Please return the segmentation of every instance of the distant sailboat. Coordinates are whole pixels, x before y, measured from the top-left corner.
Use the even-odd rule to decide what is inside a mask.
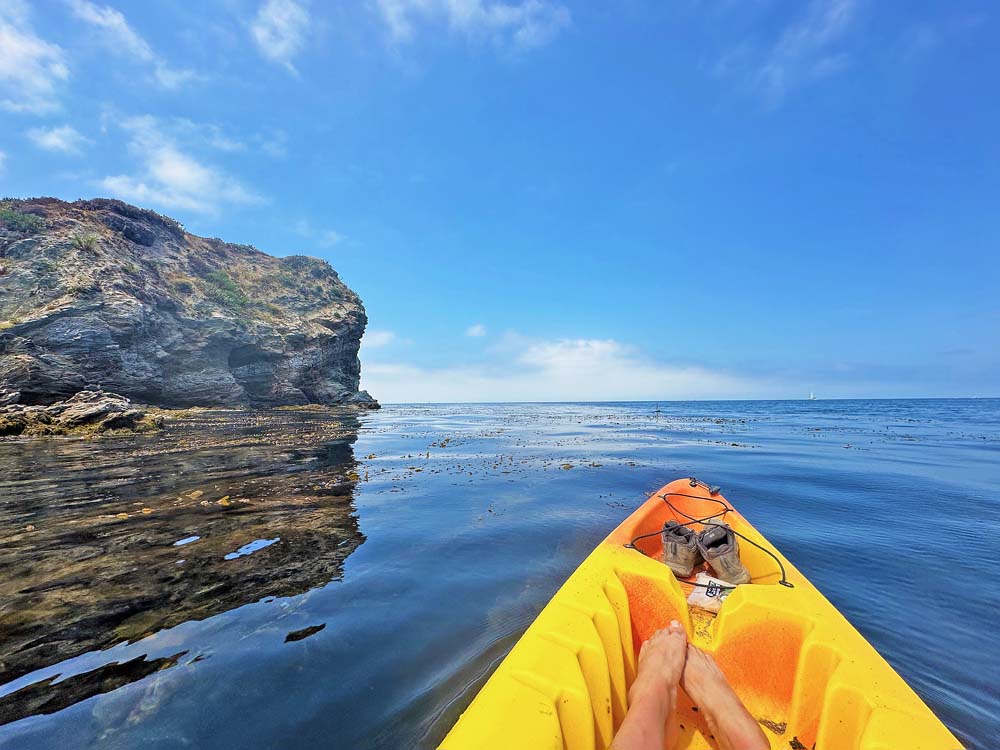
[[[811,391],[809,396],[809,400],[817,400],[817,398],[813,392]]]

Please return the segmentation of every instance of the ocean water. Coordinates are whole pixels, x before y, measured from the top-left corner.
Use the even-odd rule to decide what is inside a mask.
[[[0,443],[0,748],[433,748],[546,601],[591,549],[651,492],[676,477],[693,475],[722,487],[724,494],[843,612],[968,747],[986,749],[1000,736],[1000,654],[993,637],[1000,600],[1000,400],[713,402],[395,406],[357,415],[318,411],[196,412],[172,422],[162,435],[87,442],[65,439]]]

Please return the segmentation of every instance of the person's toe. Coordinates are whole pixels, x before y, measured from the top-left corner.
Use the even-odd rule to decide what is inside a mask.
[[[668,632],[672,635],[681,637],[686,641],[687,639],[686,632],[684,628],[678,620],[671,620],[671,621],[668,627]]]

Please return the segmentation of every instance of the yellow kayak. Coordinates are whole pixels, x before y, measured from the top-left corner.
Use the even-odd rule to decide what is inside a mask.
[[[639,647],[650,635],[673,619],[682,622],[692,643],[711,654],[752,715],[759,719],[773,750],[958,750],[962,745],[924,703],[839,611],[714,489],[692,479],[680,479],[655,492],[584,560],[526,631],[440,745],[443,750],[594,750],[608,747],[627,710],[627,692],[634,678]],[[687,605],[694,579],[678,579],[662,561],[661,528],[671,518],[698,531],[702,526],[691,519],[723,519],[740,537],[740,558],[753,580],[730,591],[718,614]],[[706,725],[691,701],[679,690],[677,717],[680,748],[713,748]]]

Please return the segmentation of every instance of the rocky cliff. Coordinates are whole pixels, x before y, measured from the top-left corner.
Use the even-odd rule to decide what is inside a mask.
[[[360,368],[358,349],[367,320],[362,303],[325,261],[302,256],[272,257],[252,247],[190,235],[173,219],[114,200],[64,201],[42,198],[0,202],[0,401],[45,405],[89,388],[116,392],[139,402],[168,407],[200,405],[239,406],[353,403],[375,405],[369,394],[359,390]]]

